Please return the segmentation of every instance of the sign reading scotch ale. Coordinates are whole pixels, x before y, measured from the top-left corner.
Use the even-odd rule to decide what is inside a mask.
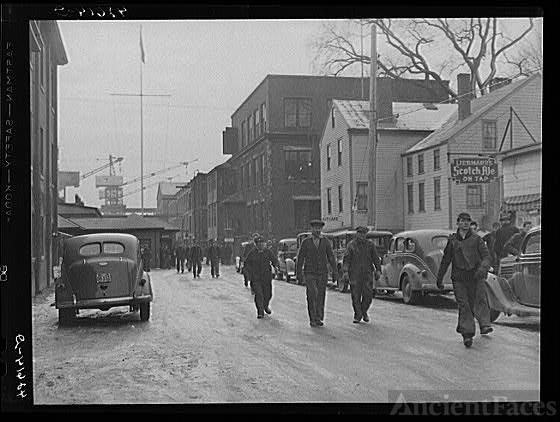
[[[487,158],[473,157],[471,158],[462,158],[453,160],[451,168],[451,177],[457,183],[489,183],[498,177],[498,164],[494,158]]]

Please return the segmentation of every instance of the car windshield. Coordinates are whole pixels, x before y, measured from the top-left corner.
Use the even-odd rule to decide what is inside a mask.
[[[101,252],[101,244],[99,243],[89,243],[91,244],[86,244],[81,247],[79,251],[80,255],[85,256],[92,256],[99,255]]]
[[[449,237],[447,236],[436,236],[432,238],[432,246],[436,249],[445,249],[446,246],[449,239]]]
[[[289,244],[288,248],[288,252],[297,252],[297,243],[293,243]]]
[[[541,251],[541,236],[540,232],[533,234],[528,238],[525,249],[525,253],[528,254],[540,253]]]
[[[113,242],[106,242],[104,243],[103,244],[103,253],[108,254],[122,254],[124,251],[124,247],[121,243]]]

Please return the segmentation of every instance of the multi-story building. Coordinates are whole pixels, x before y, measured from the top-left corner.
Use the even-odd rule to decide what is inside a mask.
[[[32,284],[32,295],[36,294],[52,283],[52,266],[58,264],[58,244],[54,238],[58,232],[57,221],[58,185],[57,181],[58,165],[58,97],[57,92],[58,66],[67,64],[68,60],[58,24],[54,21],[34,21],[29,22],[29,38],[30,54],[29,61],[30,83],[30,120],[31,162],[31,236],[32,254],[31,258]]]
[[[227,207],[223,204],[223,200],[233,194],[236,188],[235,183],[236,182],[234,170],[228,161],[210,170],[207,175],[207,210],[208,240],[215,239],[221,242],[227,239],[231,239],[232,229],[235,223],[227,214]]]
[[[458,111],[440,128],[402,154],[403,168],[405,215],[405,229],[413,229],[437,227],[456,228],[456,216],[463,211],[470,213],[482,228],[490,230],[493,222],[499,221],[500,212],[509,205],[519,209],[523,205],[540,213],[541,175],[541,155],[540,151],[542,119],[542,76],[537,74],[502,87],[476,99],[470,98],[469,74],[459,74],[458,79]],[[485,161],[497,163],[497,173],[493,179],[480,178],[481,164]],[[465,163],[465,180],[452,179],[452,171],[463,164],[455,161],[463,159]],[[535,196],[521,196],[522,193]]]
[[[173,219],[176,220],[178,216],[177,199],[177,194],[182,187],[186,185],[186,182],[159,182],[156,200],[157,206],[157,216],[169,222]]]
[[[208,238],[207,215],[208,214],[207,207],[207,174],[205,173],[198,172],[189,183],[187,189],[190,191],[186,193],[190,198],[188,202],[187,215],[189,224],[188,228],[189,238],[192,241],[206,242]]]
[[[326,122],[320,145],[321,155],[321,180],[322,218],[325,222],[324,232],[328,232],[368,225],[369,172],[373,170],[376,183],[375,218],[377,229],[397,232],[404,230],[401,154],[443,124],[457,109],[457,104],[438,104],[393,102],[387,101],[378,105],[378,112],[376,164],[372,165],[370,161],[371,143],[369,138],[370,102],[350,100],[334,100],[330,117]]]
[[[302,230],[307,230],[309,219],[321,217],[319,140],[334,99],[360,99],[363,85],[363,92],[369,92],[369,81],[363,78],[278,75],[268,75],[263,80],[232,115],[232,125],[224,131],[223,154],[232,154],[230,161],[237,174],[237,193],[224,200],[228,207],[232,221],[241,221],[238,225],[242,233],[236,232],[235,236],[246,236],[257,230],[269,238],[292,237]],[[446,90],[433,81],[407,80],[394,80],[379,78],[377,88],[381,91],[391,85],[394,101],[439,102],[447,98]]]

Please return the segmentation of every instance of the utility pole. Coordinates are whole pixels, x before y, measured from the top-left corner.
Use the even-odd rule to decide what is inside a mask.
[[[361,53],[360,53],[362,57],[361,64],[361,100],[364,100],[364,73],[363,52],[363,23],[361,18],[360,20],[360,35]]]
[[[370,147],[369,162],[368,185],[368,225],[372,226],[376,229],[376,159],[377,137],[376,83],[377,63],[376,32],[376,25],[374,22],[371,27],[371,53],[369,97],[370,95],[370,108],[369,143]]]

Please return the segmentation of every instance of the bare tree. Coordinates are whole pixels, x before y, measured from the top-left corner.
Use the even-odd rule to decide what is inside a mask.
[[[357,63],[369,63],[371,58],[356,47],[359,36],[354,29],[360,25],[367,25],[368,33],[370,25],[374,23],[381,32],[384,42],[384,52],[380,50],[378,61],[379,75],[397,78],[413,75],[420,75],[438,81],[454,98],[456,94],[443,80],[454,72],[466,67],[471,75],[471,90],[482,95],[486,93],[490,84],[497,74],[499,64],[505,61],[506,54],[534,29],[533,18],[527,18],[525,24],[514,37],[507,36],[500,30],[501,18],[439,19],[368,19],[346,22],[346,29],[342,29],[332,22],[324,26],[324,30],[315,40],[311,47],[315,51],[314,64],[325,74],[340,75]]]
[[[517,51],[510,55],[505,55],[507,63],[511,65],[516,69],[517,69],[518,75],[522,75],[526,76],[532,73],[536,70],[540,70],[542,72],[543,67],[542,44],[542,29],[537,25],[530,37],[524,39]]]

